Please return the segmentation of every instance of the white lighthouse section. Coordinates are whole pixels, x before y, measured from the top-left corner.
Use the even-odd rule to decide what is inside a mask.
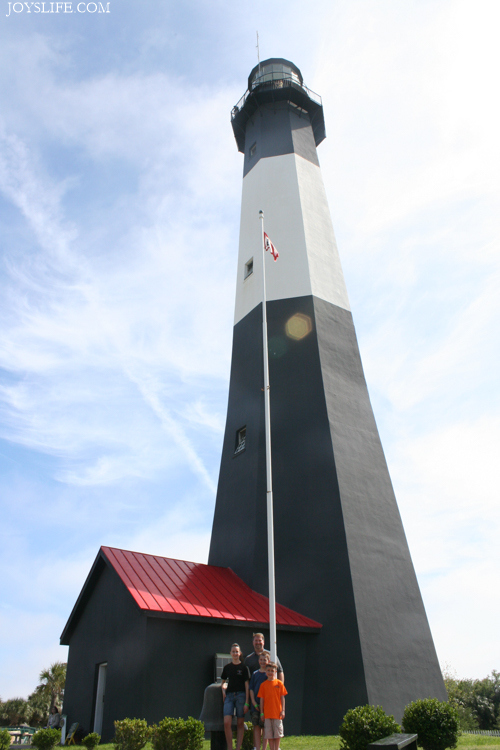
[[[260,159],[244,178],[243,185],[235,313],[235,325],[262,301],[261,296],[261,224],[258,211],[263,209],[265,216],[265,230],[279,252],[279,259],[276,263],[269,258],[266,267],[267,301],[312,295],[345,309],[350,310],[348,297],[335,239],[320,167],[294,153]]]

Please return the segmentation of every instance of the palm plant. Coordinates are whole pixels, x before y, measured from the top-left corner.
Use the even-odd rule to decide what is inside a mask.
[[[64,691],[66,675],[66,663],[58,662],[54,662],[49,669],[42,670],[39,676],[40,684],[36,691],[50,698],[50,709],[60,701]]]
[[[9,725],[16,725],[24,721],[29,722],[31,715],[31,709],[28,704],[27,701],[19,697],[17,698],[10,699],[3,703],[1,707],[1,715],[3,719],[7,721]]]
[[[51,701],[50,696],[46,695],[43,690],[37,688],[32,694],[28,696],[28,705],[32,708],[32,713],[30,721],[31,726],[45,726],[48,720],[50,709],[50,703]]]

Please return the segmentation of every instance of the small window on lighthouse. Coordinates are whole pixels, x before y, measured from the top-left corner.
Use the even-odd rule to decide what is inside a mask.
[[[256,151],[256,142],[254,142],[252,146],[250,148],[250,157],[252,157],[255,155]]]
[[[246,425],[237,431],[236,436],[236,441],[234,454],[235,456],[245,450],[246,444]]]
[[[245,267],[244,280],[253,273],[253,258],[251,258],[245,265]]]

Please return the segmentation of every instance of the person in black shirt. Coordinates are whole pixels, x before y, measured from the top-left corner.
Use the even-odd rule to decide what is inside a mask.
[[[232,662],[225,665],[222,671],[222,692],[224,703],[224,728],[227,745],[227,750],[232,750],[232,732],[231,723],[235,709],[237,718],[237,745],[236,750],[241,750],[244,733],[244,715],[249,709],[249,687],[250,673],[248,667],[240,661],[242,653],[238,644],[232,644],[231,653]]]

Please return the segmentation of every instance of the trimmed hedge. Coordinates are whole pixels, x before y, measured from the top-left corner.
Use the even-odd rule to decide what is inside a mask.
[[[429,698],[415,701],[407,705],[403,714],[402,723],[406,732],[418,734],[418,745],[425,750],[444,750],[448,748],[456,748],[459,730],[459,717],[455,708],[448,703],[434,698]]]
[[[401,732],[401,728],[392,716],[386,714],[382,707],[378,706],[365,705],[350,709],[346,714],[339,731],[342,750],[366,750],[367,745],[392,734]]]
[[[92,750],[100,743],[101,737],[98,733],[93,732],[88,734],[82,739],[82,743],[88,750]]]
[[[151,734],[151,730],[148,726],[146,720],[142,719],[127,719],[114,721],[115,731],[115,737],[113,741],[116,750],[142,750],[150,738]]]
[[[191,717],[186,720],[180,718],[176,719],[166,717],[159,724],[152,727],[152,736],[151,740],[154,750],[202,750],[205,731],[203,723]]]
[[[61,737],[61,730],[50,728],[45,728],[37,731],[33,736],[30,743],[39,749],[37,750],[50,750],[60,743]]]

